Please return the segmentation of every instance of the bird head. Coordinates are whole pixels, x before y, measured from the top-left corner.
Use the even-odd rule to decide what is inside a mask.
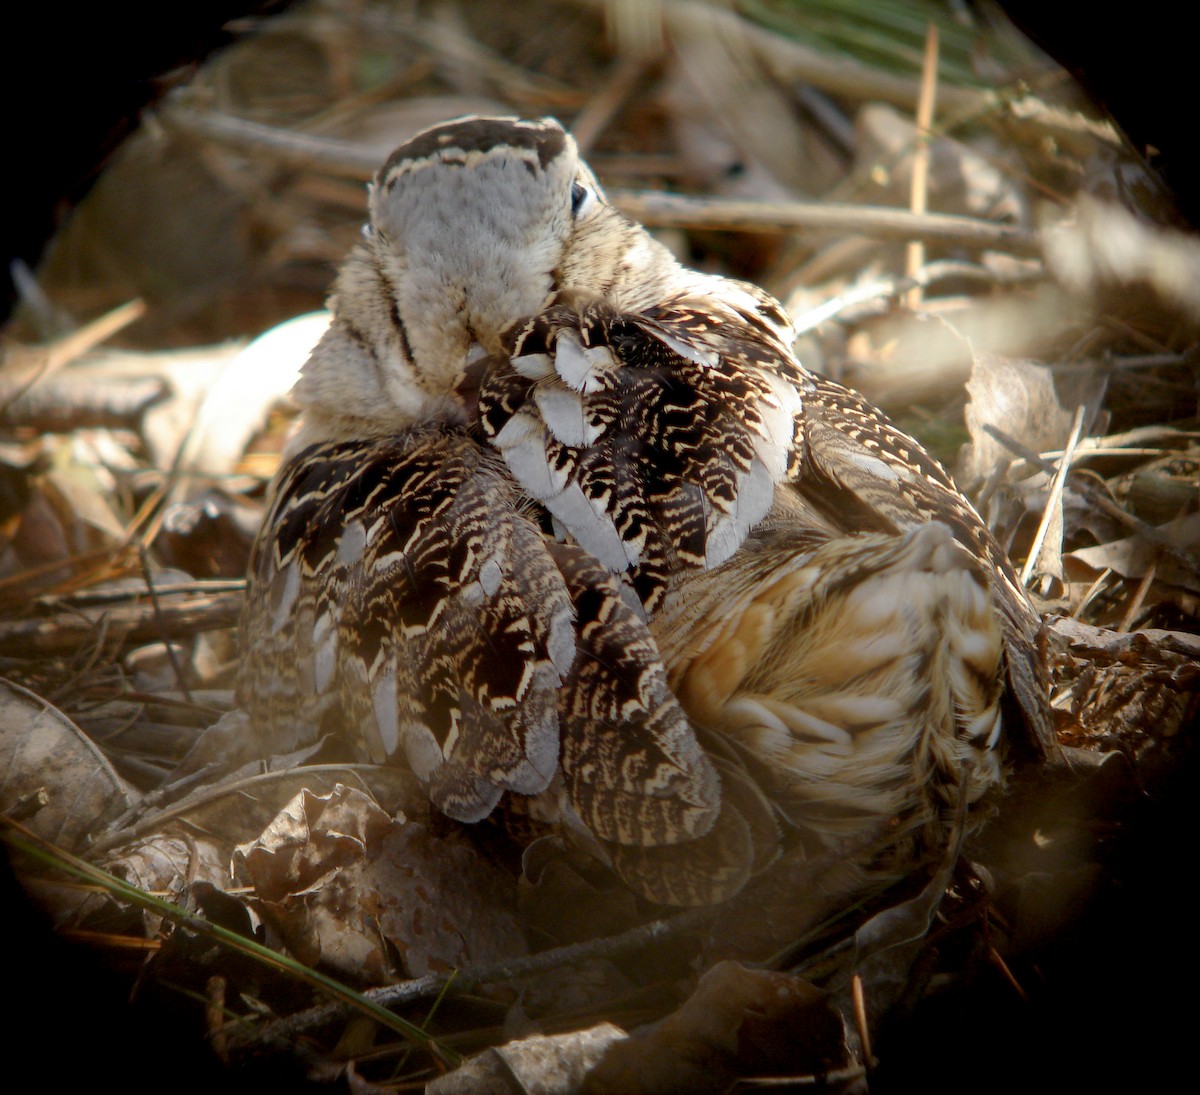
[[[295,394],[308,413],[305,441],[387,432],[433,420],[462,423],[471,415],[462,390],[475,365],[501,350],[503,330],[560,299],[601,296],[619,305],[623,287],[645,284],[646,275],[675,262],[645,231],[612,208],[569,134],[553,119],[468,116],[423,130],[395,150],[371,184],[364,237],[339,272],[331,299],[334,322],[304,370]]]

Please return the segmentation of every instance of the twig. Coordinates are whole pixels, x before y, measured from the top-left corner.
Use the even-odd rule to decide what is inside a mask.
[[[50,804],[50,796],[45,786],[40,786],[34,790],[20,796],[9,809],[9,816],[17,820],[24,820],[32,816]]]
[[[922,73],[921,88],[916,117],[917,141],[914,157],[911,183],[910,210],[915,216],[923,216],[927,210],[930,143],[937,86],[938,32],[936,24],[929,22],[927,30]],[[909,240],[906,251],[906,275],[914,278],[924,263],[925,252],[923,240]],[[907,293],[906,305],[914,310],[920,306],[922,294],[921,285],[916,285]]]
[[[35,604],[45,608],[54,610],[67,607],[82,608],[135,601],[148,591],[138,588],[121,588],[117,589],[87,589],[63,595],[57,594],[46,594],[36,599]],[[187,595],[213,595],[225,593],[244,593],[247,584],[245,579],[213,579],[171,583],[159,583],[155,588],[160,597]]]
[[[110,620],[107,615],[101,615],[97,631],[93,637],[90,650],[82,665],[77,667],[67,680],[61,682],[47,697],[51,702],[57,703],[61,697],[69,697],[77,692],[79,683],[88,677],[101,658],[109,632]]]
[[[142,300],[136,299],[115,308],[87,324],[79,330],[58,340],[36,354],[41,359],[26,379],[0,402],[0,415],[4,414],[8,408],[28,392],[35,383],[48,377],[67,364],[86,353],[144,315],[147,308]]]
[[[753,1088],[785,1087],[790,1089],[801,1086],[809,1086],[824,1090],[829,1089],[834,1090],[839,1089],[853,1080],[864,1079],[867,1075],[867,1069],[861,1065],[849,1065],[840,1068],[818,1073],[782,1076],[743,1076],[738,1078],[736,1086],[738,1090]]]
[[[143,545],[139,545],[138,558],[144,581],[150,597],[156,623],[159,627],[165,652],[175,678],[183,695],[189,703],[193,700],[171,641],[162,622],[162,612],[158,594],[155,588],[150,569],[147,548]]]
[[[243,600],[241,593],[227,593],[193,598],[182,604],[162,604],[157,610],[154,604],[118,605],[106,611],[105,617],[113,632],[112,641],[117,643],[166,641],[171,638],[192,636],[198,632],[235,627],[240,617]],[[0,622],[0,655],[21,656],[69,654],[96,639],[96,629],[102,622],[77,613],[61,613],[48,618]]]
[[[192,138],[211,142],[240,152],[269,158],[296,167],[315,169],[337,176],[365,182],[371,179],[380,165],[378,152],[355,143],[328,137],[311,135],[249,121],[214,111],[202,111],[179,105],[171,105],[160,113],[159,120],[166,129]]]
[[[1082,617],[1085,610],[1096,596],[1113,573],[1111,568],[1106,567],[1097,577],[1085,592],[1078,605],[1070,612],[1073,617]]]
[[[524,957],[442,973],[438,973],[365,992],[364,997],[381,1006],[396,1007],[436,995],[452,981],[454,991],[467,991],[481,984],[506,981],[596,958],[611,958],[654,942],[702,923],[714,914],[710,908],[695,908],[667,920],[656,920],[614,935],[552,949]],[[230,1048],[248,1048],[262,1037],[287,1041],[304,1032],[340,1018],[346,1011],[345,1005],[333,1004],[309,1009],[276,1021],[261,1030],[231,1033]]]
[[[229,710],[232,705],[233,689],[204,689],[193,692],[193,698],[190,703],[170,692],[144,692],[131,687],[112,685],[107,686],[98,684],[88,688],[88,696],[104,704],[114,700],[144,707],[152,706],[202,715],[214,720]]]
[[[913,238],[988,249],[1002,249],[1015,254],[1040,255],[1042,245],[1036,235],[1014,227],[954,214],[924,214],[917,217],[908,210],[842,203],[745,201],[731,199],[686,197],[649,191],[608,191],[610,201],[628,215],[649,226],[715,229],[771,233],[792,231],[796,229],[860,234],[882,239],[904,241]]]
[[[793,317],[793,326],[798,334],[802,334],[847,311],[871,303],[882,309],[886,301],[910,290],[915,286],[926,288],[945,278],[984,280],[991,284],[1009,284],[1043,279],[1042,270],[1025,271],[1006,277],[977,264],[954,260],[941,260],[924,264],[913,277],[903,276],[883,276],[862,284],[853,285],[842,293]],[[862,314],[861,310],[850,319],[857,320]]]
[[[1117,630],[1123,632],[1129,631],[1140,611],[1146,595],[1155,577],[1158,565],[1152,562],[1141,579],[1118,626]]]
[[[1023,1002],[1028,1003],[1029,999],[1028,995],[1003,958],[993,945],[989,945],[987,949],[987,958],[999,971]]]
[[[207,1029],[209,1042],[216,1056],[223,1064],[228,1064],[228,1055],[224,1030],[226,983],[225,978],[219,975],[214,975],[209,978],[205,988],[205,1025]]]
[[[10,596],[24,603],[28,601],[28,590],[37,582],[62,571],[73,571],[71,581],[79,581],[82,569],[95,565],[111,564],[116,556],[129,549],[126,544],[115,548],[110,547],[93,550],[39,564],[0,578],[0,600]]]

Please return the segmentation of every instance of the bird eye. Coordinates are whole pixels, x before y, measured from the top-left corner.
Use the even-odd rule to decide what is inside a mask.
[[[577,219],[582,217],[594,206],[596,199],[596,194],[593,189],[576,180],[572,187],[571,196],[571,205],[572,215]]]
[[[375,234],[375,230],[373,226],[370,222],[366,222],[361,227],[361,232],[362,238],[368,242],[374,238]]]

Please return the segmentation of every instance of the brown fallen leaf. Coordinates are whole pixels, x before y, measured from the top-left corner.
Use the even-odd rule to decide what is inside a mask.
[[[72,721],[48,702],[27,689],[5,681],[0,681],[0,810],[8,813],[22,798],[44,787],[48,802],[25,822],[35,833],[69,851],[80,851],[97,831],[131,805],[136,796],[97,747]]]
[[[974,352],[967,388],[970,400],[965,409],[965,418],[971,441],[961,454],[958,471],[961,481],[968,484],[984,481],[994,468],[1007,466],[1013,459],[1013,453],[987,430],[990,425],[1034,452],[1062,449],[1071,430],[1073,413],[1059,402],[1051,369],[1036,362],[1011,358],[1000,354]]]
[[[515,917],[516,881],[486,860],[459,828],[435,834],[428,824],[401,814],[393,818],[365,793],[339,784],[325,796],[302,790],[255,841],[235,850],[235,867],[255,886],[257,909],[272,923],[296,956],[309,965],[324,964],[344,975],[379,985],[393,979],[526,954],[525,939]]]
[[[1164,547],[1171,546],[1195,557],[1196,546],[1200,543],[1200,514],[1191,514],[1156,528],[1163,538],[1161,543],[1150,543],[1145,536],[1137,535],[1072,551],[1068,557],[1077,560],[1098,571],[1108,568],[1129,579],[1141,579],[1154,567],[1154,576],[1158,581],[1200,592],[1200,568],[1185,566],[1186,556],[1164,552]]]
[[[610,1045],[597,1065],[587,1075],[581,1089],[589,1095],[621,1095],[722,1092],[739,1077],[788,1075],[798,1078],[820,1076],[846,1063],[832,1055],[842,1050],[842,1019],[828,1006],[825,994],[803,979],[785,973],[750,969],[731,961],[722,961],[705,973],[691,996],[678,1010],[655,1024]]]

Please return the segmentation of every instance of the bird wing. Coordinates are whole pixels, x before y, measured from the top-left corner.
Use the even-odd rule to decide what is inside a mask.
[[[720,811],[720,782],[670,689],[656,647],[614,576],[576,545],[558,545],[544,535],[498,456],[457,429],[429,428],[390,438],[316,445],[297,454],[285,469],[251,561],[238,698],[269,753],[279,753],[334,730],[363,760],[404,762],[427,784],[433,804],[452,818],[471,823],[488,815],[505,791],[537,795],[560,773],[570,807],[597,839],[617,845],[662,845],[696,838],[713,827]]]
[[[1048,707],[1049,681],[1039,645],[1041,621],[1003,549],[943,468],[920,445],[859,394],[815,373],[801,413],[797,472],[790,485],[805,506],[844,531],[908,532],[936,521],[948,527],[958,542],[978,561],[989,578],[994,602],[1004,623],[1007,675],[1011,694],[1018,707],[1028,743],[1039,756],[1052,755],[1057,749]]]
[[[775,484],[789,475],[804,376],[766,323],[724,322],[711,308],[680,297],[641,312],[623,312],[603,303],[557,306],[516,326],[510,334],[510,362],[486,378],[479,397],[482,428],[523,487],[582,546],[613,572],[631,571],[632,582],[648,611],[653,611],[672,573],[680,569],[713,567],[728,559],[771,508]]]

